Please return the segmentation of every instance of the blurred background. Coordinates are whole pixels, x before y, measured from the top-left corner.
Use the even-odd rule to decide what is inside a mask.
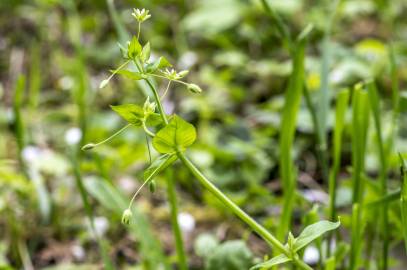
[[[101,141],[126,124],[108,106],[127,103],[143,104],[147,89],[144,84],[116,77],[102,90],[98,84],[123,62],[117,42],[124,44],[138,28],[131,14],[133,7],[150,9],[152,18],[143,24],[141,41],[151,41],[153,57],[163,55],[179,70],[190,69],[187,81],[199,84],[203,90],[201,95],[191,94],[182,87],[173,86],[164,104],[166,112],[179,114],[197,127],[198,139],[188,152],[190,157],[217,186],[270,230],[276,229],[281,211],[281,188],[278,171],[280,118],[284,103],[284,95],[291,69],[291,59],[274,25],[258,0],[207,0],[203,1],[171,0],[128,1],[124,0],[1,0],[0,8],[0,269],[103,269],[102,265],[111,263],[118,269],[170,269],[176,258],[164,181],[157,177],[157,191],[152,195],[146,188],[136,201],[136,223],[126,229],[120,222],[121,212],[142,181],[143,170],[148,166],[148,155],[143,131],[132,127],[110,142],[89,153],[78,150],[84,143]],[[332,99],[339,90],[371,77],[375,77],[383,104],[383,129],[385,133],[390,129],[393,80],[390,75],[390,45],[392,46],[397,66],[397,85],[400,90],[400,117],[395,150],[407,154],[407,96],[405,91],[407,76],[407,2],[403,0],[344,0],[336,7],[330,0],[268,0],[296,36],[309,23],[314,24],[306,54],[306,83],[312,100],[318,101],[322,85],[329,87]],[[204,191],[194,179],[180,164],[176,164],[177,195],[180,206],[179,220],[189,256],[190,269],[246,269],[268,252],[267,246],[213,197]],[[293,213],[297,225],[318,204],[324,207],[328,201],[327,180],[322,178],[316,155],[316,138],[309,109],[303,101],[298,118],[294,155],[299,173],[299,189],[303,197]],[[349,132],[345,130],[338,204],[346,209],[351,199],[349,180],[350,151]],[[396,259],[400,254],[400,216],[396,209],[391,216],[392,251]],[[368,143],[366,167],[374,175],[378,169],[377,148]],[[389,157],[391,169],[397,174],[398,159],[396,155]],[[327,128],[331,131],[334,109],[327,114]],[[310,249],[307,261],[318,260]],[[165,82],[156,81],[160,89],[165,89]],[[349,224],[346,210],[342,222]],[[394,179],[389,188],[400,186]],[[403,265],[402,257],[393,264]],[[375,134],[367,133],[370,141]]]

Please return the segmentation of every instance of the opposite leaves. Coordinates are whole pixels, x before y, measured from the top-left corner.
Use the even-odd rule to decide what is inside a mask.
[[[160,130],[153,139],[152,143],[154,147],[158,152],[163,153],[173,153],[179,151],[183,151],[189,146],[193,144],[196,138],[196,131],[193,125],[192,125],[176,115],[174,115],[169,124]]]
[[[143,120],[145,116],[145,113],[143,108],[137,105],[133,104],[122,104],[124,105],[111,106],[112,110],[113,110],[129,123],[134,125],[135,126],[141,126]],[[153,126],[159,125],[162,121],[160,116],[156,113],[150,113],[148,116],[147,120],[147,124]]]

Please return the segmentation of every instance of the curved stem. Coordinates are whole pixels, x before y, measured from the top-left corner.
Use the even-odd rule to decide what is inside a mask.
[[[104,140],[100,142],[95,144],[94,147],[96,147],[105,143],[109,141],[121,133],[133,124],[128,124],[122,128]]]
[[[182,152],[178,152],[177,154],[179,158],[183,163],[202,185],[216,197],[225,205],[236,215],[266,241],[279,251],[289,257],[291,256],[289,250],[275,237],[271,234],[268,230],[258,223],[246,213],[232,201],[222,192],[206,178]],[[311,270],[313,269],[299,259],[294,259],[293,261],[300,269],[307,270]]]
[[[171,81],[172,80],[169,80],[166,88],[164,92],[161,97],[161,100],[165,97],[170,87]]]
[[[146,133],[147,134],[152,137],[154,137],[156,134],[150,131],[146,125],[146,121],[144,121],[146,120],[142,121],[142,126],[144,130]]]

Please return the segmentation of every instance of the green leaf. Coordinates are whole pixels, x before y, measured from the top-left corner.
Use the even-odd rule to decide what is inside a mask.
[[[140,126],[142,124],[142,120],[144,116],[144,113],[143,108],[137,105],[133,104],[122,104],[124,105],[111,106],[112,109],[128,122],[136,126]]]
[[[117,73],[117,74],[125,76],[127,78],[134,80],[140,80],[145,78],[145,75],[141,73],[137,72],[133,72],[128,70],[119,70],[115,72]]]
[[[111,106],[112,110],[113,110],[117,113],[124,119],[131,124],[135,125],[136,126],[140,126],[142,125],[142,121],[144,118],[144,111],[142,107],[135,104],[121,104],[123,105]],[[162,119],[160,115],[156,113],[150,113],[147,118],[146,122],[147,126],[157,126],[161,124],[162,123]]]
[[[146,181],[150,181],[152,179],[159,173],[176,161],[177,157],[175,154],[164,154],[152,162],[152,164],[145,170],[144,174],[144,178]]]
[[[169,124],[160,130],[153,139],[152,143],[154,147],[158,152],[163,153],[173,153],[177,151],[177,150],[181,151],[185,150],[188,146],[192,145],[196,138],[196,132],[195,127],[175,114],[173,118]]]
[[[134,58],[141,53],[142,47],[139,42],[136,36],[133,36],[133,37],[131,41],[128,45],[128,50],[127,52],[128,58],[132,59],[136,59]]]
[[[294,244],[294,251],[296,252],[303,248],[313,241],[318,238],[325,233],[329,231],[337,229],[340,225],[340,221],[336,222],[324,221],[320,221],[308,226],[307,226],[297,238]]]
[[[148,41],[147,43],[143,48],[141,53],[140,58],[143,63],[149,60],[151,51],[150,44]]]
[[[276,265],[285,263],[290,261],[293,259],[288,258],[286,255],[282,254],[281,254],[267,261],[256,265],[250,268],[250,270],[263,269],[269,269]]]
[[[152,73],[158,70],[159,69],[173,66],[169,63],[169,62],[165,57],[161,57],[155,61],[154,62],[149,64],[146,66],[146,70],[148,73]]]

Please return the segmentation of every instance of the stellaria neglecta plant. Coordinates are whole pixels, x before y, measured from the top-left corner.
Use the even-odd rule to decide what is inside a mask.
[[[90,150],[112,139],[130,126],[138,126],[142,127],[147,136],[151,137],[154,149],[161,154],[144,172],[144,182],[134,194],[127,209],[123,211],[122,223],[128,225],[132,219],[132,212],[131,207],[139,193],[145,185],[149,184],[150,191],[155,191],[154,177],[179,159],[196,179],[228,208],[277,251],[277,256],[252,268],[252,269],[269,268],[275,265],[290,262],[294,264],[300,269],[313,269],[303,262],[297,253],[311,242],[326,232],[338,228],[341,222],[321,221],[306,227],[296,239],[290,232],[288,244],[284,245],[277,238],[240,208],[206,178],[186,156],[184,151],[196,141],[196,131],[194,126],[177,115],[167,115],[164,111],[162,103],[173,82],[182,84],[192,93],[202,93],[202,88],[196,84],[185,82],[181,80],[188,74],[188,70],[176,71],[165,57],[159,57],[155,61],[150,60],[151,46],[149,42],[141,45],[140,40],[141,24],[151,17],[149,11],[144,9],[134,9],[133,15],[138,23],[138,33],[127,44],[127,48],[119,46],[125,62],[112,72],[111,76],[101,82],[100,88],[104,88],[116,74],[132,80],[145,80],[155,98],[152,103],[148,96],[142,107],[135,104],[126,104],[110,107],[122,117],[128,124],[108,138],[98,143],[90,143],[82,147],[83,150]],[[187,269],[185,255],[177,222],[173,218],[174,234],[176,243],[180,269]],[[167,85],[164,93],[160,96],[152,81],[153,78],[167,80]],[[170,199],[172,215],[176,215],[176,201]],[[131,61],[138,71],[124,69]],[[149,127],[154,127],[158,133],[151,131]],[[169,180],[168,185],[174,185]],[[169,192],[174,188],[170,186]]]

